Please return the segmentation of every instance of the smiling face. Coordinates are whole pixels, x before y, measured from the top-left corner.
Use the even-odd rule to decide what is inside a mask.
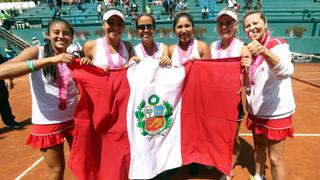
[[[122,19],[119,17],[115,15],[113,16],[110,17],[110,18],[103,22],[103,27],[105,31],[106,35],[106,38],[107,36],[109,40],[113,40],[120,39],[122,34],[124,31],[125,25]]]
[[[61,21],[60,22],[52,23],[49,28],[49,32],[48,34],[50,41],[51,39],[52,46],[55,51],[59,53],[66,52],[67,47],[72,43],[73,35],[73,31],[70,25],[67,24]]]
[[[175,27],[175,32],[177,36],[178,37],[180,42],[185,43],[189,42],[193,37],[193,27],[192,22],[189,21],[187,17],[183,16],[178,19],[176,24]]]
[[[223,15],[218,19],[216,28],[218,33],[220,36],[222,40],[226,40],[231,39],[235,37],[236,31],[238,27],[238,24],[234,19],[227,15]]]
[[[139,18],[137,21],[137,30],[139,35],[143,42],[144,41],[152,41],[153,39],[153,34],[155,31],[154,23],[153,22],[152,18],[146,15],[144,15],[140,17]]]
[[[247,16],[246,16],[243,22],[244,28],[244,30],[247,36],[249,37],[249,34],[251,31],[254,37],[257,41],[261,42],[265,36],[265,35],[267,31],[267,25],[265,21],[261,18],[261,14],[259,13],[253,13],[255,14],[251,14]]]

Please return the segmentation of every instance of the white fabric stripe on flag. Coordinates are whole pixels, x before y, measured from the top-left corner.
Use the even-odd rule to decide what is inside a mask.
[[[173,68],[160,67],[157,61],[143,60],[128,69],[127,76],[130,86],[130,96],[127,109],[127,127],[130,144],[131,158],[130,162],[129,177],[131,179],[148,179],[152,178],[166,170],[182,166],[180,127],[181,92],[185,75],[184,67]],[[155,117],[156,112],[162,112],[160,111],[156,111],[155,106],[165,109],[164,110],[169,110],[163,105],[164,101],[168,101],[173,106],[172,124],[169,128],[156,129],[148,132],[152,134],[142,135],[143,129],[144,128],[138,127],[138,119],[134,116],[143,99],[145,102],[145,109],[140,111],[150,118]],[[159,100],[157,104],[157,98],[149,98],[153,95],[159,96]],[[143,118],[143,120],[147,125],[147,118]],[[162,134],[156,134],[157,132],[163,130]],[[167,123],[167,120],[163,120],[159,123],[163,122]],[[151,121],[156,123],[159,121]]]

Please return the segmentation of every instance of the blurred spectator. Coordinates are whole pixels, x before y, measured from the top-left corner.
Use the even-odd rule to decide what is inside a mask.
[[[61,10],[62,6],[62,0],[56,0],[56,4],[59,9]]]
[[[165,13],[168,14],[169,1],[167,0],[163,0],[163,4],[162,5],[165,9]]]
[[[207,6],[204,6],[203,10],[202,8],[202,19],[208,19],[209,14],[209,10],[208,10]]]
[[[130,1],[129,0],[124,0],[125,14],[126,18],[130,13],[129,11]]]
[[[188,10],[187,5],[187,0],[182,0],[182,11],[186,12]]]
[[[33,0],[33,1],[35,5],[35,6],[39,5],[39,1],[37,0]]]
[[[103,7],[102,7],[101,3],[98,3],[97,8],[98,17],[97,22],[101,22],[102,20]]]
[[[9,60],[16,56],[17,52],[14,50],[13,49],[10,45],[11,44],[7,44],[4,50],[6,53],[6,59]]]
[[[131,11],[132,15],[133,13],[137,14],[138,10],[138,6],[134,1],[131,5]]]
[[[176,4],[175,3],[173,0],[169,0],[168,3],[169,3],[168,8],[169,16],[168,20],[174,19],[173,18],[173,17],[175,9]]]
[[[3,27],[7,30],[11,29],[10,28],[10,20],[11,16],[6,12],[3,10],[1,10],[0,15],[0,20],[2,23]]]
[[[228,0],[228,6],[227,6],[229,10],[235,11],[236,9],[237,4],[236,0]]]
[[[174,10],[176,14],[177,13],[180,12],[182,8],[182,1],[178,1],[180,2],[176,3]]]
[[[10,78],[10,80],[0,80],[0,102],[1,106],[0,110],[0,114],[3,122],[6,126],[14,128],[19,128],[20,126],[20,124],[19,123],[15,121],[15,117],[12,113],[12,112],[9,101],[9,93],[8,88],[12,89],[14,86],[13,82]],[[6,58],[1,55],[3,54],[0,54],[0,64],[4,63],[6,60]]]
[[[32,43],[31,41],[32,46],[37,46],[37,45],[41,46],[41,42],[35,37],[32,37]]]
[[[258,10],[260,10],[262,7],[262,0],[256,0],[256,7],[254,7]]]
[[[78,1],[77,6],[78,11],[82,12],[86,10],[85,9],[82,5],[83,5],[83,2],[79,2]]]
[[[246,10],[251,10],[252,8],[252,6],[253,0],[246,0],[246,4],[244,8]]]
[[[136,12],[132,12],[132,16],[131,21],[132,26],[135,28],[136,24],[135,25],[136,19],[137,17]]]
[[[149,3],[146,7],[146,13],[151,14],[153,13],[153,10],[151,5]]]

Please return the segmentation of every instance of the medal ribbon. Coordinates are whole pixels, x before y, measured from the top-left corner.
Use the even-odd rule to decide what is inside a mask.
[[[152,59],[156,60],[156,55],[155,48],[156,50],[156,45],[153,41],[152,44],[153,45],[152,48]],[[145,49],[142,43],[140,43],[140,44],[144,58],[148,58],[148,56],[149,56],[145,50]]]
[[[231,54],[235,44],[236,40],[234,37],[232,41],[227,48],[227,52],[225,57],[231,57]],[[221,51],[222,53],[223,49],[221,49],[222,44],[221,39],[218,43],[217,47],[216,45],[217,57],[218,59],[221,58]]]
[[[192,52],[193,47],[194,43],[194,39],[191,39],[189,42],[187,51],[187,55],[186,58],[189,58]],[[184,60],[183,62],[183,57],[182,53],[183,55],[183,51],[180,47],[178,43],[178,47],[179,59],[180,64],[183,64]]]
[[[103,43],[106,54],[108,60],[109,66],[112,68],[110,69],[115,69],[117,68],[114,64],[109,50],[108,42],[106,38],[103,38]],[[118,52],[119,50],[118,55],[118,68],[123,68],[122,67],[123,59],[123,43],[120,39],[119,45]]]
[[[264,60],[264,58],[262,56],[258,55],[258,56],[254,58],[249,70],[249,82],[248,87],[251,88],[251,87],[254,83],[254,77],[256,73],[257,69],[262,63]],[[266,36],[264,40],[264,44],[262,40],[262,43],[265,48],[270,40],[270,33],[268,32],[267,31]]]
[[[59,109],[62,110],[66,109],[67,104],[66,101],[67,101],[68,87],[70,75],[70,71],[66,65],[64,64],[58,63],[57,66],[57,76],[59,92]],[[65,67],[62,67],[63,66]]]

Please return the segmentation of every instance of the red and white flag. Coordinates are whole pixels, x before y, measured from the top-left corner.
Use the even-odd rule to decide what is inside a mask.
[[[76,64],[72,65],[72,75],[78,86],[81,95],[74,119],[75,123],[76,133],[69,162],[72,171],[80,179],[150,179],[164,171],[189,164],[194,162],[215,167],[225,174],[230,174],[232,162],[232,151],[237,118],[237,107],[240,100],[238,92],[241,86],[240,81],[240,64],[239,59],[231,58],[228,62],[220,61],[195,61],[180,67],[166,68],[160,67],[156,61],[143,61],[123,70],[112,70],[107,75],[97,68],[85,66],[83,67]]]

